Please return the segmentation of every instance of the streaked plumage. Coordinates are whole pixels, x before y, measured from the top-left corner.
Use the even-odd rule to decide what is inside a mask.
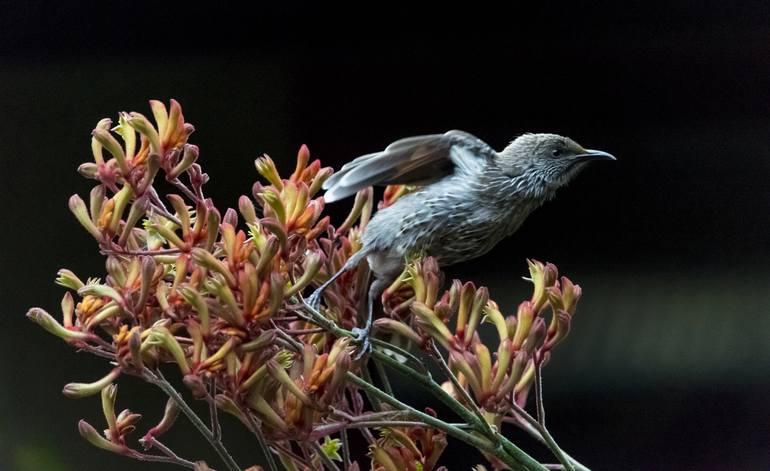
[[[419,186],[417,190],[400,198],[392,205],[377,212],[363,232],[363,248],[351,259],[343,270],[352,268],[365,257],[376,278],[370,290],[370,314],[374,299],[402,270],[405,259],[414,252],[434,256],[441,265],[448,265],[477,257],[491,250],[502,238],[515,232],[531,212],[553,196],[556,190],[574,177],[589,160],[602,159],[615,160],[610,154],[584,149],[571,139],[553,134],[525,134],[512,141],[502,152],[497,152],[482,140],[466,132],[454,130],[446,133],[405,138],[394,142],[381,152],[364,155],[346,164],[324,184],[326,202],[331,202],[354,194],[358,191],[372,185],[406,184]],[[318,305],[323,288],[336,279],[336,274],[312,296],[310,302]]]

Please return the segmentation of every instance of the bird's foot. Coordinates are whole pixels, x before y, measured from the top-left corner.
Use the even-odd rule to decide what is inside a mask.
[[[364,328],[360,328],[356,327],[351,330],[354,335],[354,342],[359,343],[359,349],[354,358],[355,362],[361,359],[365,356],[371,353],[372,349],[370,337],[371,335],[371,323]]]
[[[320,312],[322,294],[321,290],[315,290],[304,302],[312,309],[317,312]]]

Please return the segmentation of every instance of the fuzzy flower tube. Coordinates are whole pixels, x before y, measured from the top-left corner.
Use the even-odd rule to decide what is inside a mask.
[[[67,269],[60,270],[56,282],[66,289],[58,315],[32,307],[26,317],[76,349],[105,359],[104,377],[65,385],[62,393],[69,398],[101,397],[104,431],[81,419],[78,432],[95,447],[141,461],[163,462],[201,471],[213,468],[203,461],[181,457],[162,442],[182,414],[212,446],[221,461],[211,465],[231,471],[264,469],[257,464],[245,469],[226,449],[217,415],[233,414],[262,451],[262,462],[268,470],[439,470],[450,439],[460,441],[478,450],[479,468],[523,470],[587,470],[560,448],[545,426],[541,372],[569,331],[582,290],[550,264],[527,261],[534,294],[510,314],[492,300],[486,288],[454,280],[444,291],[442,274],[434,259],[415,257],[382,296],[383,315],[375,322],[374,352],[357,361],[352,330],[360,324],[359,314],[367,291],[368,275],[363,268],[346,273],[325,294],[325,303],[316,311],[303,298],[330,277],[361,247],[361,235],[375,207],[371,189],[360,191],[347,218],[335,228],[325,210],[319,188],[332,173],[301,146],[294,171],[285,179],[267,154],[254,162],[262,180],[238,200],[238,209],[219,210],[203,190],[209,179],[198,162],[199,149],[187,141],[195,128],[185,121],[180,105],[172,99],[169,106],[151,100],[152,121],[140,113],[119,113],[117,124],[101,119],[91,134],[93,161],[80,165],[79,172],[96,183],[87,198],[73,194],[68,206],[106,260],[102,278],[84,278]],[[127,409],[117,412],[118,382],[133,376],[163,391],[169,398],[157,423],[138,436],[142,415]],[[419,410],[397,398],[388,376],[397,375],[429,394],[436,401],[436,409]],[[506,427],[520,427],[552,451],[554,464],[541,464],[505,436]],[[406,186],[387,187],[382,208],[411,190]],[[190,399],[207,402],[210,417],[202,418],[189,406]],[[352,449],[348,436],[360,433],[369,449]],[[174,189],[172,194],[160,195],[159,186]],[[525,411],[530,396],[534,396],[532,413]]]

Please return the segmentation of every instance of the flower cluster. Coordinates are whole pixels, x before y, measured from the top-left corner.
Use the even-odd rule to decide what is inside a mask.
[[[446,468],[437,466],[437,462],[447,445],[446,434],[435,429],[419,427],[393,427],[386,430],[370,449],[373,471],[391,471],[446,470]]]
[[[27,315],[34,322],[76,348],[109,359],[113,365],[105,376],[90,383],[67,383],[63,394],[74,399],[100,394],[107,428],[103,434],[82,420],[79,433],[97,447],[140,460],[167,462],[205,471],[209,466],[180,458],[159,440],[183,412],[217,451],[228,470],[240,469],[221,443],[216,411],[234,414],[257,439],[272,470],[278,469],[275,459],[288,469],[334,469],[338,460],[348,469],[359,469],[347,446],[347,429],[359,429],[368,441],[372,470],[436,470],[450,429],[432,413],[399,408],[400,403],[369,381],[366,360],[354,361],[351,329],[357,326],[360,307],[367,291],[367,270],[349,270],[326,290],[320,314],[304,303],[304,296],[340,270],[361,245],[361,235],[371,217],[374,200],[371,188],[358,193],[349,216],[336,229],[324,212],[324,199],[316,194],[331,173],[302,146],[293,173],[284,179],[269,155],[258,158],[254,164],[265,183],[255,183],[250,196],[241,195],[236,208],[220,212],[203,190],[209,179],[197,162],[199,149],[186,141],[195,128],[185,121],[180,105],[172,99],[169,107],[155,100],[150,103],[155,124],[139,113],[119,113],[117,127],[108,119],[101,120],[91,134],[93,161],[79,166],[79,172],[96,183],[86,201],[76,194],[70,198],[69,208],[106,257],[104,279],[82,278],[66,268],[59,271],[57,283],[69,290],[62,296],[60,319],[39,308],[31,308]],[[535,375],[568,333],[581,289],[564,276],[559,281],[554,265],[529,262],[534,295],[520,305],[515,316],[504,317],[485,289],[456,281],[441,295],[443,277],[434,259],[414,259],[381,298],[387,316],[376,321],[377,330],[397,333],[424,349],[435,343],[446,349],[450,374],[458,386],[471,392],[486,420],[499,428],[505,416],[515,416],[512,406],[524,406]],[[127,440],[142,416],[127,410],[116,414],[117,379],[128,374],[160,387],[170,397],[162,420],[138,440],[141,450]],[[191,395],[210,404],[210,426],[201,421],[161,371],[171,365]],[[478,333],[483,320],[495,326],[500,341],[495,360]],[[379,206],[386,207],[411,190],[405,186],[391,186]],[[492,463],[512,463],[510,452],[496,450]],[[162,196],[156,188],[162,184],[175,192]],[[462,394],[449,383],[445,387],[460,400]],[[381,381],[387,384],[384,369],[378,370]],[[393,399],[385,406],[376,397]],[[380,430],[379,439],[369,429]],[[456,317],[454,331],[448,324]]]
[[[406,309],[411,315],[411,325],[391,318],[380,318],[374,323],[378,328],[401,335],[424,347],[429,341],[439,344],[448,352],[449,365],[463,388],[469,388],[489,423],[499,427],[505,415],[512,413],[512,403],[523,408],[535,378],[536,370],[549,361],[552,349],[568,335],[576,306],[582,291],[566,277],[559,279],[557,269],[553,264],[529,261],[530,280],[534,286],[532,297],[520,304],[515,315],[504,316],[495,302],[490,300],[488,289],[455,280],[449,289],[439,297],[442,275],[435,260],[429,257],[411,262],[399,278],[385,291],[384,298],[391,301],[390,313],[403,316]],[[483,322],[493,324],[498,338],[498,347],[494,360],[488,346],[480,339],[479,328]],[[459,394],[448,381],[444,386],[455,394]],[[449,325],[452,318],[457,318],[453,330]],[[550,313],[550,320],[546,323],[546,313]]]

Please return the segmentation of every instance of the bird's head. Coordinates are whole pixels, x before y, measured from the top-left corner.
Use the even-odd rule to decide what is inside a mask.
[[[499,155],[499,164],[505,174],[511,177],[523,177],[532,181],[533,185],[541,185],[543,189],[552,191],[566,184],[580,172],[588,163],[598,160],[617,160],[614,156],[606,152],[584,148],[570,138],[554,134],[540,133],[529,133],[520,136],[510,143]]]

